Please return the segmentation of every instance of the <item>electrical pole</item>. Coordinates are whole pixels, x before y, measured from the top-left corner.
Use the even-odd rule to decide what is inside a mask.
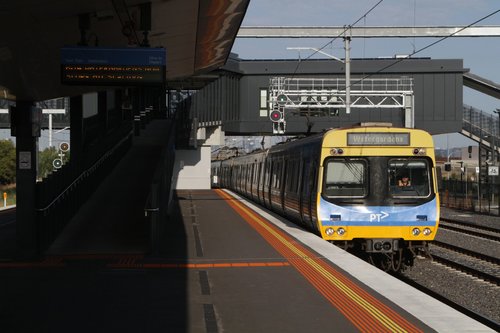
[[[349,26],[346,30],[346,37],[344,37],[345,49],[345,71],[346,99],[346,114],[350,114],[351,100],[350,92],[351,88],[350,71],[350,44],[351,36],[350,38],[351,27]]]
[[[500,144],[500,109],[497,108],[497,109],[493,111],[497,115],[498,121],[498,127],[496,131],[493,136],[494,136],[494,143],[495,141],[493,152],[493,163],[499,167],[500,169],[500,154],[499,150]],[[497,192],[497,199],[498,203],[497,207],[498,211],[498,215],[500,216],[500,190],[498,194]],[[497,181],[493,183],[500,183],[500,175],[496,175],[498,176],[495,176]],[[498,186],[496,186],[498,192]]]

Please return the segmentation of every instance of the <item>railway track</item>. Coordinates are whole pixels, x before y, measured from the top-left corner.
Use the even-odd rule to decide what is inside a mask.
[[[430,252],[433,259],[432,261],[427,258],[419,257],[416,263],[416,269],[400,273],[398,277],[405,282],[453,307],[493,329],[500,332],[500,324],[498,312],[498,298],[494,296],[498,291],[500,284],[500,243],[500,222],[495,229],[495,224],[483,225],[476,223],[465,222],[442,218],[439,226],[442,231],[430,245]]]
[[[491,274],[486,272],[482,269],[478,269],[466,264],[458,262],[451,258],[447,258],[443,256],[435,254],[432,254],[433,261],[441,264],[458,271],[468,274],[472,276],[493,284],[500,286],[500,277],[496,274]]]
[[[431,244],[431,254],[434,261],[456,270],[470,275],[491,283],[500,286],[500,258],[497,256],[488,255],[482,252],[456,245],[457,239],[462,240],[458,243],[463,245],[465,237],[478,237],[496,242],[500,242],[500,230],[492,227],[465,222],[447,219],[443,219],[439,226],[444,230],[449,230],[455,232],[455,244],[452,244],[453,239],[442,237],[448,241],[441,240],[438,236]]]
[[[441,293],[434,290],[408,277],[401,275],[395,276],[399,279],[409,285],[410,285],[426,294],[431,296],[436,299],[459,311],[483,324],[487,326],[495,331],[500,332],[500,323],[497,322],[485,316],[462,305],[452,300]]]
[[[500,258],[486,255],[482,253],[467,249],[458,246],[435,240],[431,243],[433,247],[434,246],[435,246],[453,251],[471,257],[482,260],[483,261],[495,264],[500,266]]]
[[[473,223],[443,218],[441,219],[439,227],[443,229],[448,230],[454,231],[478,237],[495,241],[500,242],[500,229],[488,226],[480,225]]]

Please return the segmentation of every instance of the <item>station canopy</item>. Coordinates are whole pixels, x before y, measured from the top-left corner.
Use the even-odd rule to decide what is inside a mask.
[[[5,0],[0,3],[0,27],[3,32],[0,44],[0,98],[8,99],[41,101],[63,96],[71,96],[103,89],[98,87],[62,85],[60,69],[61,61],[60,49],[73,46],[104,47],[148,47],[164,48],[166,52],[166,64],[165,69],[166,87],[176,89],[194,89],[202,86],[206,80],[210,80],[210,72],[224,65],[227,59],[248,6],[249,0],[215,1],[191,0],[152,0],[147,3],[142,0],[21,0]]]

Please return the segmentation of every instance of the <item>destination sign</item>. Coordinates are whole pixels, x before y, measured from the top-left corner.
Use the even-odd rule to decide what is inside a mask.
[[[347,145],[350,146],[410,146],[410,133],[373,133],[347,133]]]
[[[165,81],[165,75],[166,53],[164,48],[107,48],[85,47],[69,47],[61,49],[61,82],[64,84],[87,85],[143,85],[160,84]]]

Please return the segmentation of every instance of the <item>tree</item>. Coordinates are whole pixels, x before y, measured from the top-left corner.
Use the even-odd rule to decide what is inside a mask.
[[[53,161],[57,158],[59,158],[58,153],[58,152],[55,147],[49,147],[39,153],[39,159],[38,174],[39,178],[43,178],[47,177],[49,173],[53,172],[54,168],[53,165]]]
[[[14,145],[12,141],[8,140],[0,140],[0,184],[5,185],[15,183],[16,179],[16,150]]]

